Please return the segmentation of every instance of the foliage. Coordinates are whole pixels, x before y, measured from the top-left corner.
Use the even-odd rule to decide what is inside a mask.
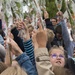
[[[68,3],[68,7],[70,11],[71,14],[73,14],[72,8],[71,5],[72,1],[70,0]]]
[[[16,18],[16,16],[12,7],[11,6],[12,13],[14,18]]]
[[[8,25],[8,18],[6,14],[7,13],[4,13],[5,17],[6,24]]]
[[[62,6],[61,11],[64,13],[66,9],[66,5],[65,0],[62,1]]]
[[[55,0],[46,0],[46,8],[49,14],[50,18],[54,17],[55,16],[57,11],[58,11],[55,3]],[[62,6],[61,11],[64,13],[66,9],[66,7],[65,0],[62,1]]]
[[[48,11],[50,18],[54,17],[55,16],[57,11],[58,11],[55,4],[55,0],[46,0],[46,10]]]
[[[72,5],[72,0],[69,0],[68,4],[68,8],[70,12],[69,15],[69,20],[73,28],[74,23],[73,18],[72,18],[74,14],[72,8],[71,3]]]

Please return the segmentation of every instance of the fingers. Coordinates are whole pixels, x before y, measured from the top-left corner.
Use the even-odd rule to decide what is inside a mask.
[[[26,23],[21,20],[20,19],[17,23],[16,21],[17,29],[19,30],[23,29],[27,30],[27,28]]]
[[[60,11],[59,11],[55,14],[58,16],[62,16],[64,14]]]
[[[23,21],[20,21],[16,23],[17,25],[17,29],[20,30],[23,28],[24,28],[24,26],[22,22]]]
[[[37,31],[38,30],[34,30],[32,33],[32,39],[34,47],[34,49],[37,49],[38,48],[38,44],[36,39]]]
[[[13,41],[14,40],[9,37],[5,37],[6,40],[5,41],[4,40],[5,44],[9,44],[12,45]]]
[[[24,24],[22,20],[20,19],[19,19],[14,22],[16,23],[14,23],[17,28],[17,30],[21,30],[20,29],[24,28]]]
[[[8,48],[8,44],[10,44],[9,39],[10,38],[4,37],[5,38],[4,42],[4,46],[6,50]]]
[[[42,25],[41,20],[38,20],[38,30],[43,30],[43,29]]]
[[[23,28],[26,30],[24,31],[28,31],[28,29],[25,22],[22,22],[23,26]]]
[[[37,32],[37,30],[33,30],[32,34],[32,38],[34,38],[36,36]]]
[[[45,19],[49,18],[49,15],[47,11],[45,9],[44,13],[44,17]]]

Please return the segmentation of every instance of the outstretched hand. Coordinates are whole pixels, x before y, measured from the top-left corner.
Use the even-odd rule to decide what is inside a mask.
[[[25,41],[30,39],[30,37],[28,29],[26,25],[23,21],[19,21],[18,26],[19,27],[17,27],[19,31],[19,35],[18,36],[20,37]]]
[[[55,14],[58,16],[63,16],[63,13],[60,11],[59,11]]]
[[[43,28],[40,21],[38,21],[38,29],[34,31],[33,31],[32,35],[33,45],[34,43],[34,48],[46,47],[47,39],[47,31],[48,30],[44,29]]]
[[[47,11],[45,9],[44,12],[44,17],[45,19],[49,18],[49,15]]]
[[[12,46],[11,47],[11,51],[14,55],[18,56],[23,53],[22,51],[14,40],[10,38],[7,38],[5,42],[7,47]],[[7,46],[7,45],[8,45],[9,46]]]

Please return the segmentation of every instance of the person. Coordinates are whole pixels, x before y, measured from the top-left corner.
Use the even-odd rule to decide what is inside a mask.
[[[62,36],[64,43],[64,48],[68,53],[68,58],[72,58],[74,46],[70,40],[69,33],[68,32],[66,23],[64,17],[63,19],[63,14],[60,10],[58,13],[57,11],[57,18],[58,16],[60,20],[58,24],[61,26],[62,30]]]
[[[73,60],[71,59],[73,58],[68,58],[67,53],[68,52],[65,52],[64,48],[61,46],[57,47],[59,46],[54,46],[50,49],[49,53],[50,57],[50,62],[51,62],[53,67],[57,66],[62,67],[68,69],[74,73],[75,75],[75,65]]]
[[[24,48],[23,44],[23,40],[18,36],[19,32],[16,26],[15,25],[17,24],[14,24],[11,30],[12,35],[13,33],[14,39],[15,41],[22,50],[24,52],[25,51]]]
[[[39,26],[39,28],[38,28],[37,32],[35,31],[32,33],[32,40],[31,39],[29,39],[30,37],[29,36],[28,30],[25,28],[26,29],[26,34],[27,36],[25,37],[25,35],[22,35],[23,38],[23,40],[25,43],[24,44],[25,49],[28,49],[26,50],[26,53],[30,58],[32,62],[34,59],[33,58],[35,57],[35,61],[34,62],[36,62],[37,73],[38,73],[38,75],[46,75],[47,74],[47,75],[54,75],[54,73],[52,72],[52,66],[49,60],[49,55],[46,47],[46,42],[47,42],[47,34],[45,34],[45,30],[43,30],[42,25]],[[40,59],[39,56],[43,58],[42,61],[37,60]],[[46,59],[45,59],[45,61],[48,61],[46,63],[44,62],[44,56],[45,56]],[[33,45],[32,45],[32,41],[33,41]],[[37,45],[37,41],[38,41],[38,45]],[[37,41],[34,40],[37,39]],[[43,42],[40,42],[40,40]],[[43,54],[46,54],[46,55],[43,55]],[[40,30],[42,30],[42,32]],[[37,33],[37,35],[35,35]],[[33,46],[35,47],[33,48]],[[36,50],[34,51],[34,49]],[[34,54],[36,55],[34,56]],[[41,54],[42,56],[40,56]],[[23,33],[23,34],[25,34]],[[45,37],[43,38],[43,37]],[[38,51],[38,50],[40,50]],[[46,55],[48,55],[46,56]],[[41,23],[40,23],[41,24]],[[39,24],[38,25],[39,25]],[[24,25],[25,26],[25,25]],[[37,32],[38,32],[38,33]],[[42,36],[42,37],[41,36]],[[39,46],[38,45],[39,45]],[[44,49],[43,48],[44,48]],[[42,49],[43,49],[43,50]],[[43,56],[43,57],[42,56]],[[21,60],[22,61],[22,60]],[[27,64],[26,65],[27,65]],[[22,65],[21,65],[22,66]],[[23,66],[24,67],[24,66]],[[45,67],[44,67],[45,66]]]
[[[68,57],[66,57],[64,48],[61,46],[57,47],[59,46],[53,46],[49,51],[50,58],[50,62],[51,62],[53,66],[59,66],[64,67],[66,63],[66,58]]]
[[[28,75],[37,75],[37,73],[35,69],[35,68],[30,60],[29,56],[27,56],[26,52],[23,53],[19,46],[17,44],[13,39],[9,38],[7,38],[7,40],[9,39],[9,41],[5,41],[7,44],[11,45],[11,51],[15,56],[17,56],[15,60],[16,61],[17,61],[19,66],[25,70]],[[11,64],[12,60],[11,61],[7,55],[7,62],[5,63],[11,63],[9,64],[13,65]],[[9,50],[10,52],[10,48],[8,51],[8,53],[10,53]],[[10,61],[11,62],[8,61],[9,59]],[[16,63],[16,65],[17,65],[17,64]]]
[[[57,34],[57,38],[59,36],[60,40],[61,40],[60,44],[64,47],[64,49],[68,52],[68,58],[72,58],[72,55],[73,55],[73,49],[74,49],[74,45],[71,42],[69,37],[68,30],[67,30],[67,27],[64,18],[63,18],[63,13],[60,11],[57,12],[56,16],[57,16],[57,18],[59,18],[59,21],[57,22],[58,24],[57,32],[59,32],[60,33],[58,30],[59,28],[61,32],[61,35],[60,34]],[[46,19],[48,19],[49,17],[47,17],[48,15],[47,11],[46,12],[45,15],[47,17]],[[50,25],[50,23],[48,22],[49,23],[49,25],[52,27],[52,25]],[[50,21],[50,19],[48,21]],[[54,29],[52,29],[54,31]],[[57,44],[54,44],[57,45]],[[61,37],[63,37],[61,38]],[[56,40],[58,42],[58,41]],[[47,21],[46,21],[47,22]],[[46,24],[47,24],[47,23]],[[62,30],[62,31],[61,30]],[[58,46],[59,46],[59,45]]]
[[[63,42],[62,35],[62,29],[60,25],[58,25],[57,18],[55,17],[56,18],[52,18],[51,20],[54,30],[55,35],[54,39],[51,44],[53,45],[51,46],[55,45],[59,46],[63,46]]]
[[[43,29],[41,24],[39,20],[38,22],[38,25],[39,27],[37,31],[33,32],[32,37],[34,48],[35,59],[37,71],[38,73],[38,75],[54,75],[54,72],[53,74],[52,70],[53,69],[51,63],[49,59],[49,55],[48,51],[46,47],[48,37],[47,39],[47,30],[45,29],[46,30]],[[41,41],[41,42],[40,43],[40,41]]]
[[[67,23],[67,28],[70,40],[71,44],[71,47],[72,45],[73,49],[71,49],[71,51],[73,55],[74,49],[75,46],[74,45],[73,34],[72,28],[70,23],[68,21]],[[72,56],[72,57],[73,57],[74,56]]]
[[[73,41],[73,37],[72,39],[73,35],[71,25],[68,21],[67,23],[67,27],[70,39],[70,41],[74,42]]]
[[[48,12],[45,10],[44,11],[44,17],[46,25],[46,28],[50,29],[54,31],[54,29],[51,21],[50,20]]]
[[[60,46],[64,46],[63,41],[61,34],[63,33],[61,33],[62,29],[61,26],[58,25],[58,21],[56,17],[55,17],[51,19],[50,20],[47,12],[48,11],[44,11],[44,15],[46,24],[46,28],[53,30],[53,31],[55,35],[55,36],[52,42],[51,41],[51,46],[55,45]],[[51,25],[51,23],[52,23],[52,24]]]
[[[65,66],[65,68],[69,69],[71,71],[75,74],[75,60],[74,62],[73,58],[69,58],[68,57],[67,62]]]
[[[51,20],[54,30],[56,29],[57,25],[57,18],[53,17],[55,18],[51,18]]]

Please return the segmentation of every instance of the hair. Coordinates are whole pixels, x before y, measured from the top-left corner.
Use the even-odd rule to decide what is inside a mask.
[[[55,35],[53,31],[49,29],[47,29],[47,33],[48,39],[51,43],[53,40]]]
[[[0,62],[0,75],[7,67],[3,62]]]
[[[1,73],[1,75],[27,75],[25,71],[18,66],[12,66],[14,67],[10,67],[6,69],[6,70]]]
[[[56,20],[57,23],[57,18],[56,17],[51,18],[55,20]]]
[[[58,33],[62,35],[62,29],[61,25],[58,25],[55,30],[56,35]]]
[[[74,75],[72,71],[68,69],[62,67],[56,66],[55,66],[53,70],[54,74],[57,75]]]
[[[48,39],[47,44],[46,46],[48,50],[50,49],[50,45],[54,38],[54,36],[55,36],[53,31],[49,29],[47,29],[47,35]]]
[[[50,55],[53,49],[62,50],[63,51],[66,58],[67,58],[67,53],[64,49],[63,46],[59,46],[53,45],[55,46],[51,47],[50,51],[49,49],[49,53]]]

